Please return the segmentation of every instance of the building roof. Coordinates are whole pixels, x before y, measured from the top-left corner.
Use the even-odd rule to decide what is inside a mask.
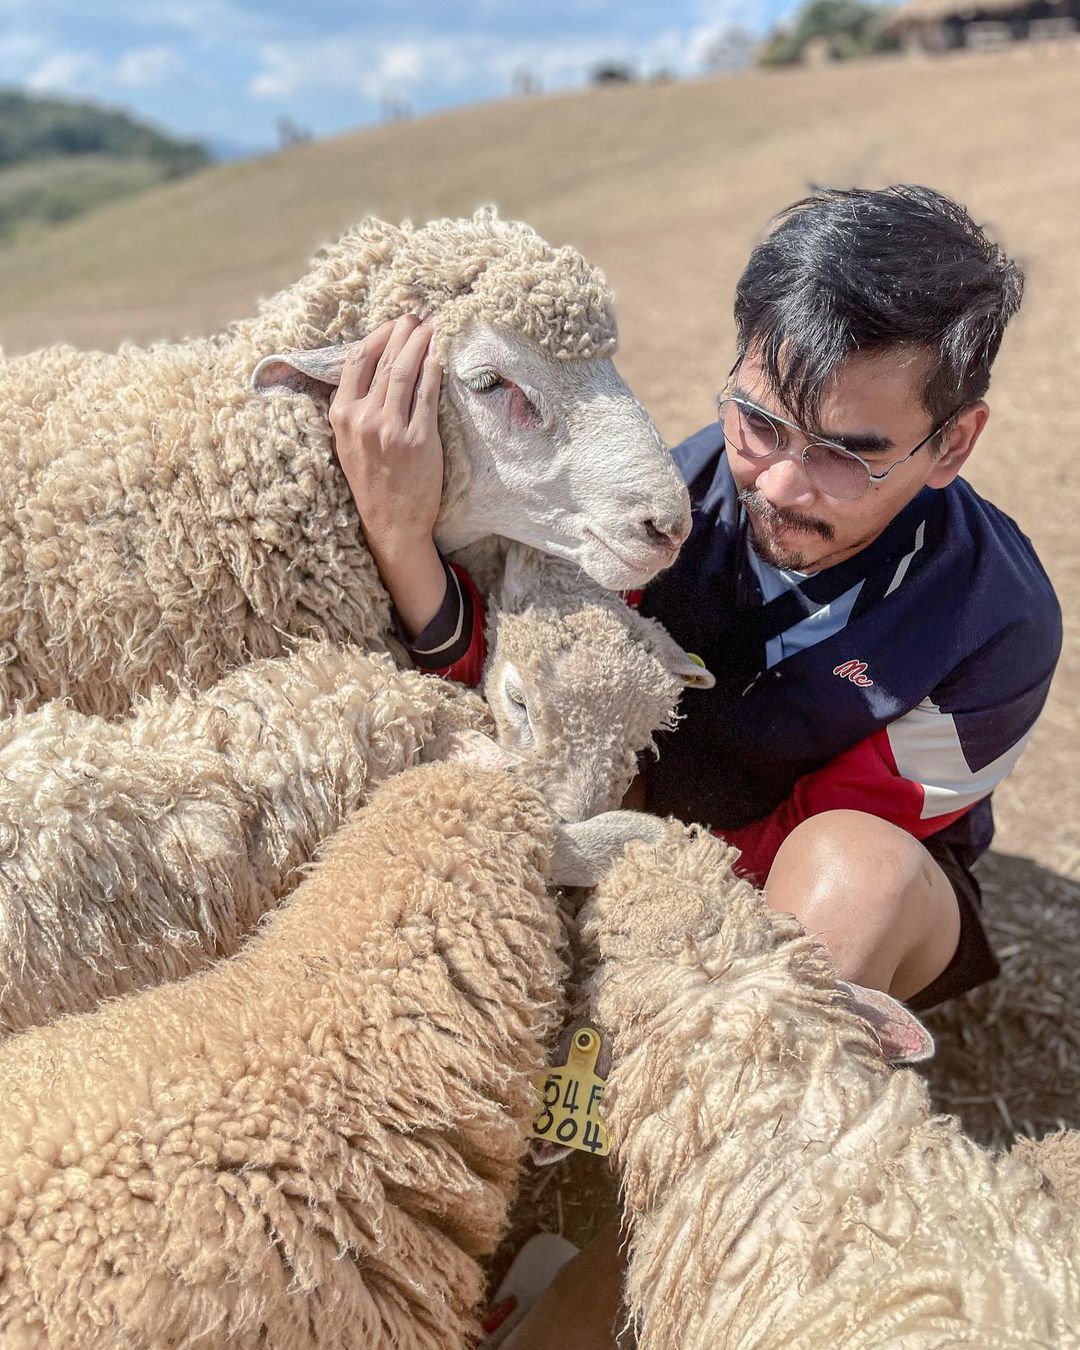
[[[883,28],[892,29],[940,21],[949,17],[969,18],[977,14],[1000,14],[1022,11],[1028,7],[1027,0],[909,0],[884,18]]]

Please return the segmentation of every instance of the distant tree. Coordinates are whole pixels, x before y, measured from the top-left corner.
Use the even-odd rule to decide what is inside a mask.
[[[617,61],[606,61],[595,65],[590,73],[590,82],[595,85],[632,82],[636,77],[633,68],[626,63]]]
[[[731,25],[716,33],[707,43],[701,55],[701,64],[705,70],[716,73],[732,73],[746,69],[753,64],[756,39],[748,30],[737,25]]]
[[[824,48],[831,60],[843,60],[895,49],[896,39],[881,32],[884,7],[861,0],[808,0],[790,23],[774,31],[759,52],[757,61],[762,65],[782,65],[800,61],[808,44],[813,43]]]
[[[384,95],[381,101],[381,114],[383,122],[395,122],[407,120],[411,117],[411,106],[407,99],[399,95],[389,93]]]
[[[275,125],[280,149],[285,150],[297,145],[310,142],[312,138],[310,130],[301,126],[286,114],[277,118]]]
[[[519,66],[513,71],[511,81],[512,94],[516,96],[528,96],[539,92],[541,87],[540,82],[531,69],[525,66]]]

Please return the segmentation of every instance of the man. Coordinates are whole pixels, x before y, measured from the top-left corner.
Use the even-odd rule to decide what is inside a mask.
[[[1004,329],[1022,299],[1022,273],[955,202],[924,187],[821,192],[789,207],[750,258],[736,291],[737,357],[719,400],[719,419],[674,450],[694,502],[694,529],[675,564],[647,588],[640,603],[717,676],[714,690],[686,692],[683,722],[644,771],[639,793],[648,809],[707,824],[741,847],[743,864],[777,910],[792,912],[826,945],[840,977],[889,992],[919,1011],[965,991],[998,972],[979,917],[980,892],[970,866],[993,836],[990,794],[1015,762],[1043,706],[1060,646],[1060,614],[1051,586],[1029,542],[1013,522],[958,477],[988,419],[985,393]],[[479,658],[478,596],[438,562],[429,536],[439,489],[432,466],[426,515],[427,589],[418,605],[401,545],[380,569],[424,664],[473,671]],[[365,520],[394,537],[391,470],[380,484],[361,464],[387,462],[388,451],[377,435],[343,444],[338,447]],[[397,333],[385,347],[396,379],[408,387],[424,336]],[[381,406],[371,375],[340,393],[342,408]],[[514,1346],[542,1345],[544,1332],[523,1329]]]

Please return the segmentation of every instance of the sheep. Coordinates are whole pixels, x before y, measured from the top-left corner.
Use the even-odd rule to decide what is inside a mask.
[[[731,870],[737,853],[717,838],[668,822],[664,840],[630,845],[584,908],[584,930],[601,957],[591,990],[596,1016],[611,1038],[614,1065],[605,1097],[631,1235],[627,1298],[642,1350],[855,1347],[976,1345],[982,1347],[1076,1345],[1080,1314],[1080,1230],[1072,1202],[1050,1195],[1041,1172],[1019,1156],[987,1152],[962,1135],[954,1118],[930,1115],[926,1086],[912,1070],[890,1070],[873,1031],[838,985],[822,947]]]
[[[709,681],[660,628],[562,562],[513,545],[506,559],[504,583],[489,610],[489,652],[484,687],[495,717],[472,692],[415,671],[398,670],[388,655],[307,640],[292,655],[250,663],[205,692],[155,690],[126,722],[111,723],[57,702],[0,722],[0,1035],[94,1008],[102,999],[182,976],[235,951],[263,914],[293,888],[298,870],[365,799],[372,787],[422,759],[448,752],[454,731],[491,732],[566,823],[577,823],[618,803],[655,731],[669,726],[683,684]],[[574,832],[560,836],[560,864],[568,876],[592,875],[570,857],[597,846]],[[607,829],[606,853],[616,846]]]
[[[446,763],[410,768],[389,782],[332,839],[317,865],[239,954],[193,977],[118,999],[93,1012],[29,1030],[0,1044],[0,1082],[6,1123],[0,1138],[0,1341],[11,1346],[103,1348],[346,1347],[442,1350],[463,1346],[483,1284],[477,1256],[491,1249],[500,1231],[534,1101],[527,1077],[541,1065],[560,979],[555,909],[546,887],[556,822],[534,788],[504,772]]]
[[[445,375],[438,418],[447,464],[436,542],[449,553],[491,536],[508,537],[567,558],[610,589],[637,586],[672,560],[691,523],[687,492],[659,435],[610,362],[617,341],[610,293],[602,276],[570,248],[553,249],[529,228],[484,209],[468,220],[438,220],[418,228],[367,220],[318,256],[305,277],[217,336],[102,354],[60,346],[0,362],[0,469],[6,489],[0,509],[0,715],[65,696],[77,711],[118,718],[153,687],[180,676],[202,690],[250,659],[282,655],[289,637],[320,637],[393,652],[387,599],[365,544],[352,495],[334,455],[326,405],[346,347],[387,319],[412,311],[430,314]]]

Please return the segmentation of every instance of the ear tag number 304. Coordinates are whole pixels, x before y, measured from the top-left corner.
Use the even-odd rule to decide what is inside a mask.
[[[603,1048],[600,1033],[590,1025],[580,1025],[572,1032],[565,1063],[552,1065],[534,1076],[533,1082],[541,1096],[541,1107],[533,1122],[531,1136],[554,1144],[601,1156],[608,1155],[610,1144],[607,1129],[601,1115],[605,1081],[595,1070]]]

